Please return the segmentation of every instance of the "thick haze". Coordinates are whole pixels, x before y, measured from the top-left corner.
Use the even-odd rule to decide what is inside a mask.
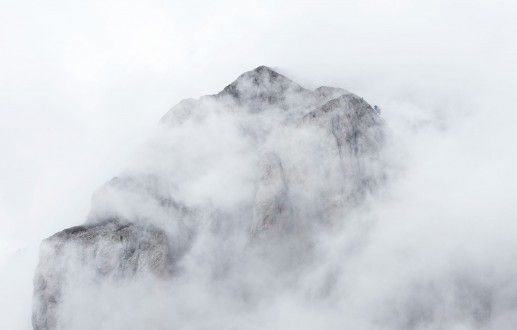
[[[242,73],[265,63],[307,88],[327,85],[345,88],[380,106],[391,133],[390,183],[377,198],[350,220],[347,230],[320,239],[321,268],[308,270],[298,284],[303,288],[312,288],[330,273],[341,274],[330,301],[311,303],[311,293],[301,289],[283,292],[275,286],[264,288],[264,296],[280,294],[272,303],[248,312],[226,296],[208,295],[203,270],[191,265],[194,275],[175,294],[183,299],[179,302],[172,296],[159,296],[176,288],[154,292],[154,297],[182,315],[221,304],[225,313],[212,310],[204,319],[190,313],[203,329],[205,320],[215,320],[216,328],[239,327],[249,322],[260,328],[334,328],[344,323],[357,330],[404,320],[406,327],[418,320],[404,319],[408,308],[414,308],[414,314],[444,317],[429,328],[468,329],[472,323],[464,318],[478,309],[480,320],[487,308],[475,305],[479,297],[454,300],[473,293],[492,301],[490,323],[482,325],[492,329],[511,329],[516,323],[517,279],[517,214],[514,204],[517,157],[513,142],[517,140],[515,101],[517,7],[512,1],[369,1],[312,3],[292,1],[208,2],[172,3],[167,1],[121,2],[0,1],[0,223],[0,329],[30,329],[32,281],[40,240],[58,231],[86,221],[93,191],[135,162],[142,147],[155,132],[160,118],[181,99],[216,93]],[[189,185],[189,196],[222,206],[244,195],[234,190],[230,200],[205,188],[218,179],[217,171],[206,181]],[[145,309],[131,321],[145,325],[147,315]],[[118,296],[120,287],[112,287],[103,292],[108,297]],[[128,288],[135,298],[145,294],[139,286]],[[240,147],[236,141],[228,154],[216,155],[223,160]],[[244,168],[230,165],[231,170],[246,177]],[[213,242],[207,237],[202,249],[211,250]],[[232,131],[219,137],[224,144]],[[120,300],[120,310],[131,309]],[[246,166],[247,158],[238,158]]]

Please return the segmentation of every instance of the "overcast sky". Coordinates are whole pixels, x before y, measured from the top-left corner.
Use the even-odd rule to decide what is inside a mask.
[[[32,273],[40,240],[63,228],[83,222],[89,209],[91,193],[107,180],[124,169],[134,150],[144,143],[162,115],[181,99],[216,93],[242,73],[261,65],[271,66],[308,89],[327,85],[343,87],[380,106],[387,121],[402,139],[410,137],[419,143],[408,143],[407,150],[418,155],[429,149],[433,156],[417,156],[413,158],[422,171],[436,171],[435,179],[452,167],[480,163],[475,172],[486,181],[484,188],[494,192],[500,208],[508,207],[513,191],[514,144],[517,134],[513,132],[517,118],[514,99],[517,50],[517,3],[513,1],[411,1],[399,0],[349,1],[117,1],[46,1],[0,0],[0,226],[0,268],[9,270],[0,276],[2,282],[19,280],[21,290],[12,312],[25,326],[30,313],[26,304],[30,299]],[[434,132],[425,136],[406,133],[430,126]],[[472,171],[459,179],[457,167],[454,177],[468,186]],[[10,302],[3,298],[0,309],[5,311]],[[458,154],[448,162],[432,162]],[[411,184],[418,187],[418,179]]]

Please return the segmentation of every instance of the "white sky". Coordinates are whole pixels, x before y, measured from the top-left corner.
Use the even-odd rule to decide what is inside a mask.
[[[0,0],[0,227],[0,266],[13,270],[3,275],[5,279],[16,279],[17,269],[28,269],[19,281],[31,279],[37,244],[43,238],[65,227],[81,223],[86,216],[92,192],[123,169],[133,150],[143,143],[162,115],[181,99],[216,93],[242,73],[260,65],[270,65],[307,88],[323,85],[339,86],[361,95],[370,103],[380,105],[386,118],[397,129],[407,129],[406,123],[418,125],[429,121],[445,127],[452,141],[459,141],[458,150],[472,149],[472,161],[494,161],[505,175],[515,162],[513,144],[517,135],[511,132],[516,120],[514,95],[517,51],[517,1],[407,1],[403,0],[345,1],[111,1],[48,1]],[[28,315],[24,305],[28,297],[23,296],[13,313],[21,319]],[[13,261],[13,255],[22,255],[24,266]],[[24,285],[23,294],[32,290]]]

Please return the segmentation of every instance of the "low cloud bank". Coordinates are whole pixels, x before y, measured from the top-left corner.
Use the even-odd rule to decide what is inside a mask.
[[[358,155],[349,140],[342,151],[334,121],[325,122],[327,112],[300,107],[309,101],[298,89],[295,95],[258,109],[253,94],[229,98],[201,99],[180,110],[180,121],[173,120],[176,109],[166,116],[158,133],[136,156],[131,165],[121,176],[112,180],[95,194],[88,224],[115,217],[144,226],[157,226],[167,232],[175,259],[171,267],[172,276],[165,280],[146,273],[123,279],[88,274],[71,279],[64,288],[58,318],[65,329],[171,327],[242,329],[276,328],[435,329],[507,329],[515,322],[516,278],[514,233],[517,225],[512,222],[508,195],[512,188],[504,160],[514,160],[509,153],[495,158],[485,157],[484,152],[500,145],[493,145],[499,139],[472,134],[486,124],[479,113],[430,118],[414,118],[404,123],[378,120],[383,148],[376,145],[376,131],[364,126]],[[314,113],[319,114],[316,124],[307,126],[303,118]],[[272,85],[275,95],[286,90],[283,80],[280,89]],[[337,103],[340,110],[349,103]],[[246,78],[244,88],[251,89]]]

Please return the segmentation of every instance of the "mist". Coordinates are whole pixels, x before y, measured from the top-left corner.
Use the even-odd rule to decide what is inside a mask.
[[[516,116],[513,98],[516,54],[514,8],[512,1],[483,2],[435,1],[290,2],[194,2],[189,5],[162,1],[140,2],[37,3],[32,1],[2,1],[0,19],[2,45],[0,55],[0,184],[0,293],[0,328],[31,329],[32,285],[41,240],[65,228],[116,214],[144,225],[162,225],[182,256],[173,280],[159,280],[146,273],[135,279],[96,283],[86,271],[75,268],[76,286],[64,292],[67,303],[61,313],[66,329],[90,329],[103,319],[102,328],[195,328],[251,329],[255,328],[450,329],[511,329],[516,323],[517,281],[514,197],[516,152],[512,146]],[[255,176],[269,150],[286,156],[284,165],[333,173],[336,165],[325,153],[327,140],[311,129],[277,128],[284,119],[272,110],[258,116],[241,114],[213,104],[173,130],[159,122],[169,109],[183,99],[217,93],[240,74],[264,63],[310,90],[323,85],[343,88],[364,98],[369,104],[380,106],[387,134],[380,167],[387,180],[357,206],[336,210],[331,228],[303,223],[307,246],[290,237],[263,239],[260,244],[250,243],[247,233],[254,216]],[[339,191],[338,179],[322,183],[316,174],[292,187],[304,214],[316,214],[318,203],[303,203],[322,193]],[[168,223],[172,211],[155,203],[154,192],[176,199],[194,213],[185,215],[182,223]],[[107,184],[114,176],[135,178],[123,189]],[[151,195],[140,188],[154,181]],[[292,139],[299,141],[299,149],[292,149]]]

